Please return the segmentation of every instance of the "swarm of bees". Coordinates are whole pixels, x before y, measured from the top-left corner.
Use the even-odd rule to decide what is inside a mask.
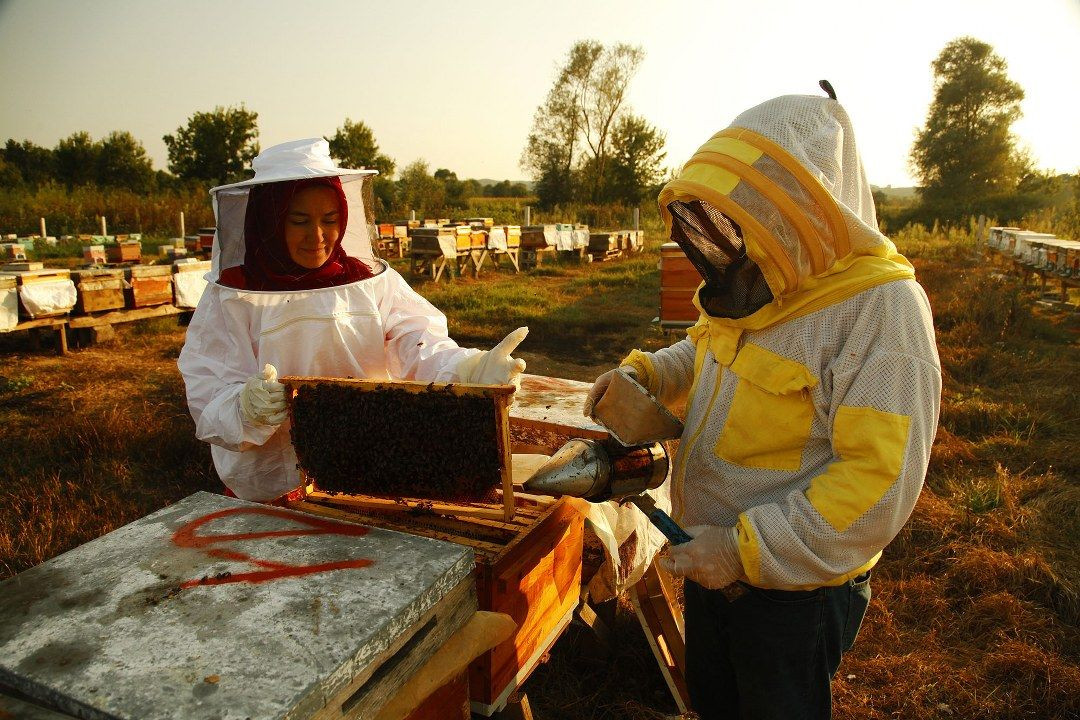
[[[405,496],[455,501],[488,501],[494,499],[501,484],[500,454],[494,401],[487,397],[454,394],[439,388],[416,393],[394,388],[366,390],[344,384],[328,382],[301,385],[292,401],[292,440],[300,466],[320,491],[395,497]]]

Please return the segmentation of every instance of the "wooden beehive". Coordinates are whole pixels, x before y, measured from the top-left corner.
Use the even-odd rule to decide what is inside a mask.
[[[173,299],[172,272],[170,265],[135,265],[124,269],[125,277],[129,286],[125,291],[127,308],[137,308],[171,303]]]
[[[506,235],[507,246],[510,248],[515,248],[520,247],[522,232],[521,227],[517,225],[508,225],[504,227]]]
[[[378,236],[382,239],[389,239],[395,237],[394,230],[395,227],[393,223],[378,223]]]
[[[45,268],[38,261],[30,263],[9,263],[1,267],[4,276],[14,277],[20,290],[19,295],[19,316],[25,319],[33,319],[49,317],[58,317],[67,315],[75,303],[76,298],[75,293],[71,293],[69,300],[70,304],[65,307],[50,311],[34,311],[32,300],[28,300],[26,293],[33,293],[35,288],[27,286],[58,284],[68,285],[69,292],[74,289],[69,270],[56,268]],[[29,301],[30,307],[26,306]]]
[[[470,226],[465,225],[450,226],[455,234],[455,246],[458,251],[467,251],[471,249],[472,245],[472,230]]]
[[[83,259],[90,264],[103,264],[107,261],[107,257],[104,245],[91,245],[87,246],[83,246]]]
[[[216,231],[216,227],[204,227],[198,229],[199,247],[199,251],[206,252],[212,251],[213,244]]]
[[[287,376],[280,380],[286,385],[292,424],[292,439],[302,473],[320,491],[350,496],[358,506],[380,510],[414,510],[512,520],[514,507],[510,457],[509,406],[514,389],[513,385],[487,386],[452,383],[395,382],[349,379]]]
[[[132,242],[126,242],[110,244],[105,246],[107,260],[111,263],[139,262],[141,259],[141,242],[136,241]]]
[[[660,316],[661,328],[690,326],[699,318],[699,312],[692,302],[701,281],[701,276],[679,246],[674,241],[661,246],[660,275]]]
[[[122,308],[125,306],[124,288],[125,282],[123,269],[80,269],[71,273],[78,295],[74,310],[78,313],[89,313]]]
[[[6,275],[0,275],[0,332],[11,330],[18,324],[19,306],[17,286],[17,280],[14,276]]]
[[[470,229],[470,243],[471,249],[478,250],[483,250],[486,246],[488,233],[486,229],[474,227],[473,225]]]
[[[416,255],[428,255],[432,256],[441,255],[451,257],[456,256],[456,236],[453,228],[430,227],[414,228],[411,233],[411,254]]]
[[[543,250],[549,247],[555,247],[557,240],[557,230],[554,224],[540,225],[525,226],[521,227],[521,233],[520,248],[527,250]]]
[[[506,613],[518,623],[515,633],[507,640],[478,657],[469,667],[469,692],[473,711],[490,716],[526,679],[569,622],[580,600],[584,522],[583,501],[566,498],[560,500],[516,497],[516,513],[510,521],[400,513],[382,513],[352,504],[347,496],[329,496],[317,493],[287,504],[290,508],[332,519],[344,520],[454,542],[473,548],[475,562],[474,574],[479,610]]]

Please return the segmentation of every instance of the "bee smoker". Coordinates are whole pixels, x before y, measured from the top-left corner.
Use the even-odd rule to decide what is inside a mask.
[[[666,480],[670,466],[668,454],[661,443],[628,447],[616,443],[579,438],[568,441],[524,484],[526,491],[538,494],[558,496],[568,495],[594,502],[609,500],[635,504],[665,536],[673,545],[689,541],[691,537],[664,511],[655,506],[655,501],[644,491],[658,487]]]

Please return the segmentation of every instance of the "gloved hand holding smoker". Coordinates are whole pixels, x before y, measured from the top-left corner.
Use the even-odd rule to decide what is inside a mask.
[[[669,408],[686,401],[685,423],[671,474],[672,515],[694,539],[672,547],[665,566],[685,578],[687,682],[693,707],[704,720],[723,717],[830,717],[832,677],[854,640],[870,598],[869,572],[910,515],[924,480],[938,417],[941,378],[929,303],[908,262],[878,229],[872,197],[856,148],[850,119],[825,81],[821,84],[830,97],[783,96],[747,110],[705,144],[659,194],[659,205],[667,230],[703,278],[694,302],[701,315],[685,339],[655,353],[633,351],[622,363],[650,393]],[[586,404],[588,414],[603,395],[611,374],[598,378]],[[744,591],[737,595],[721,590],[736,580]]]

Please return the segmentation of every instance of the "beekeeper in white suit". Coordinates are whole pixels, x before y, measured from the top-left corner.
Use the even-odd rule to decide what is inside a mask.
[[[278,374],[498,384],[517,383],[526,363],[510,355],[527,334],[527,327],[513,331],[491,351],[461,348],[448,336],[445,316],[412,289],[397,272],[373,255],[364,204],[364,186],[375,171],[337,168],[325,140],[318,138],[280,144],[266,149],[253,160],[253,179],[212,189],[217,228],[208,285],[193,316],[178,363],[198,438],[211,443],[215,468],[229,490],[242,499],[268,501],[291,492],[301,484],[289,433],[283,385],[277,382]]]
[[[870,598],[869,572],[910,515],[923,483],[938,418],[941,378],[929,303],[908,262],[878,230],[870,188],[863,171],[849,117],[824,81],[830,97],[784,96],[745,111],[702,146],[658,197],[663,220],[704,279],[695,299],[701,317],[686,339],[656,353],[633,352],[622,362],[660,400],[672,405],[688,397],[685,426],[672,471],[673,514],[695,539],[672,548],[667,568],[685,577],[687,681],[693,707],[704,718],[828,718],[831,713],[831,679],[858,630]],[[592,387],[589,405],[602,395],[611,376],[605,373]]]

